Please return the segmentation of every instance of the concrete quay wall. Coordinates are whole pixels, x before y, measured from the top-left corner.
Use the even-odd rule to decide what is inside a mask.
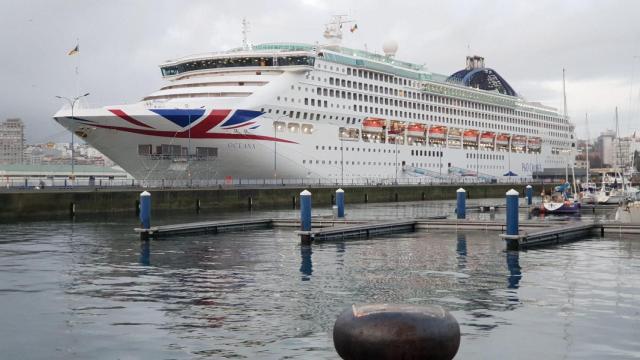
[[[119,213],[129,212],[135,215],[141,189],[124,189],[44,190],[0,193],[0,221],[4,221],[24,218],[43,219],[73,215]],[[300,187],[283,187],[281,188],[213,188],[169,189],[151,189],[153,210],[196,210],[198,206],[203,210],[213,210],[272,209],[293,208],[298,206],[300,192],[306,188]],[[455,199],[457,190],[461,185],[426,185],[420,186],[345,186],[345,203],[364,203]],[[524,196],[524,185],[495,184],[487,185],[468,184],[464,186],[470,199],[493,198],[502,198],[509,189],[514,188]],[[335,190],[339,187],[306,187],[312,193],[314,206],[329,206],[334,202]],[[534,194],[540,194],[543,186],[534,184]],[[548,190],[552,185],[545,185]]]

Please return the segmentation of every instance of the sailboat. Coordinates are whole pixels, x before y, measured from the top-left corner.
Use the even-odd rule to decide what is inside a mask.
[[[581,191],[579,195],[582,203],[589,204],[595,204],[597,201],[597,197],[595,184],[590,183],[590,159],[589,154],[590,136],[588,122],[588,114],[585,114],[585,124],[587,132],[587,141],[585,145],[586,157],[586,182],[581,184]]]
[[[567,181],[561,185],[557,186],[552,194],[543,196],[543,200],[539,210],[544,214],[575,214],[580,212],[581,207],[581,203],[575,199],[573,195],[570,191],[571,186]]]
[[[554,188],[555,192],[550,195],[543,196],[542,202],[540,208],[540,213],[547,214],[574,214],[580,212],[581,204],[576,197],[577,191],[575,179],[574,162],[575,156],[569,156],[567,160],[565,175],[565,182],[561,185]],[[567,118],[567,108],[565,82],[565,69],[563,69],[563,87],[564,109],[564,117]],[[569,162],[571,163],[571,167],[573,179],[573,191],[571,191],[571,185],[568,178],[568,170]]]
[[[616,156],[616,165],[619,165],[620,171],[616,170],[613,176],[614,181],[612,182],[606,178],[604,172],[603,175],[602,184],[600,190],[597,195],[597,200],[599,204],[618,204],[630,199],[635,199],[639,189],[633,188],[625,178],[624,171],[624,163],[617,164],[618,160]],[[618,140],[618,156],[621,156],[619,132],[618,123],[618,109],[616,106],[615,110],[616,132],[616,137]],[[618,178],[620,179],[620,183],[618,183]],[[621,185],[620,189],[617,185]]]

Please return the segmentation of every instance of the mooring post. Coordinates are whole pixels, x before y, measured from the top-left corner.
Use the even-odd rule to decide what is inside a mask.
[[[466,192],[463,188],[459,188],[456,192],[457,194],[457,198],[456,209],[457,219],[465,219],[466,217]]]
[[[340,187],[336,192],[337,217],[340,218],[344,218],[345,195],[343,190]]]
[[[301,226],[300,230],[307,233],[301,233],[301,240],[304,245],[310,243],[311,237],[309,233],[311,230],[311,214],[312,210],[311,193],[307,190],[305,190],[300,193],[300,220]]]
[[[426,359],[449,360],[454,358],[460,346],[460,327],[455,317],[445,309],[438,305],[407,305],[385,304],[354,304],[339,315],[334,324],[333,331],[333,338],[334,346],[339,356],[343,359],[361,360],[376,359]]]
[[[140,216],[141,224],[143,231],[139,234],[141,234],[141,240],[146,240],[149,236],[149,232],[151,221],[151,195],[148,191],[143,191],[140,195]]]
[[[506,235],[519,235],[519,226],[518,222],[519,210],[519,194],[516,190],[512,189],[506,193],[506,209],[507,215],[506,223],[507,221]]]
[[[531,185],[527,185],[526,188],[525,194],[526,194],[527,201],[527,205],[532,205],[533,188]]]

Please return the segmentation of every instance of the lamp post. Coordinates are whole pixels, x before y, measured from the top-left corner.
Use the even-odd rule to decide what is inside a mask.
[[[274,139],[275,137],[274,146],[274,184],[277,184],[277,130],[278,124],[277,126],[274,122]]]
[[[72,122],[74,119],[74,108],[76,103],[79,99],[90,95],[90,93],[86,93],[83,95],[77,96],[73,98],[70,98],[62,96],[56,96],[56,98],[62,99],[67,101],[70,105],[71,109],[71,116]],[[75,159],[74,142],[74,132],[72,128],[71,133],[71,176],[74,180],[75,178],[74,172],[75,168],[75,162],[74,157]]]
[[[188,111],[188,142],[187,155],[186,153],[187,159],[187,170],[189,181],[189,185],[193,184],[192,183],[192,175],[190,167],[191,153],[192,152],[191,147],[191,138],[192,112],[189,108]],[[200,109],[204,109],[205,107],[204,105],[199,107]]]
[[[480,146],[479,141],[479,137],[477,138],[476,149],[476,182],[480,183],[479,182],[479,148]]]
[[[440,150],[438,150],[439,165],[439,173],[440,181],[442,181],[442,154]]]
[[[341,186],[344,186],[344,144],[342,136],[341,137],[340,139],[341,143],[341,148],[340,146],[341,154]]]
[[[398,152],[397,148],[398,142],[398,137],[396,133],[394,140],[395,148],[395,185],[399,184],[398,183]]]

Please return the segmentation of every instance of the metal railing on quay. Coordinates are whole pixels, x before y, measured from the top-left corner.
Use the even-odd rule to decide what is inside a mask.
[[[529,178],[510,178],[490,180],[476,177],[452,177],[445,178],[414,177],[393,179],[385,178],[363,178],[344,180],[333,178],[305,178],[251,179],[246,178],[197,180],[179,179],[149,180],[121,179],[73,179],[59,178],[49,179],[25,178],[0,180],[0,192],[20,191],[65,190],[81,190],[154,189],[216,188],[222,189],[239,188],[267,188],[300,187],[373,186],[406,186],[451,185],[484,184],[488,185],[505,184],[521,185],[547,183],[552,184],[552,180],[533,180]]]

